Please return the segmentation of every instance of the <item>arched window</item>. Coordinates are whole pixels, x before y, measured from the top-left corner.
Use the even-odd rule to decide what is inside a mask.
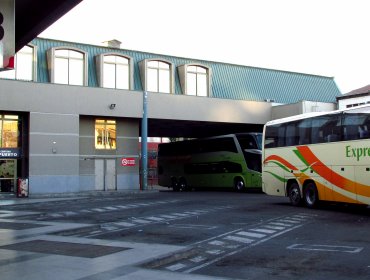
[[[65,48],[54,48],[48,51],[48,60],[50,67],[50,72],[51,82],[54,83],[74,85],[87,85],[87,61],[85,52],[77,49]]]
[[[114,55],[104,55],[103,82],[103,87],[111,88],[124,89],[129,89],[129,60],[125,57]]]
[[[196,64],[187,64],[179,67],[179,73],[180,83],[182,87],[183,93],[187,95],[197,96],[201,96],[205,97],[211,95],[211,80],[210,75],[211,77],[211,72],[209,68],[205,66]]]
[[[114,53],[109,53],[107,54],[101,54],[96,57],[96,61],[98,77],[99,86],[104,88],[125,89],[129,90],[132,89],[133,82],[132,67],[132,59],[129,57]]]
[[[0,78],[13,79],[20,80],[33,81],[37,81],[36,74],[36,66],[37,68],[36,59],[36,47],[32,45],[25,45],[15,56],[15,65],[14,70],[9,70],[0,72]]]
[[[144,90],[151,91],[149,92],[172,93],[173,91],[173,80],[174,80],[172,68],[172,64],[169,62],[161,60],[145,60],[140,63],[140,69],[141,71]]]
[[[187,67],[186,79],[187,89],[186,95],[202,96],[208,96],[208,86],[207,69],[203,67],[194,65],[191,65]]]

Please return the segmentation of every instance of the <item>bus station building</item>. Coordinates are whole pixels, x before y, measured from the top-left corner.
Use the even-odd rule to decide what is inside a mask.
[[[314,75],[165,55],[124,49],[116,39],[100,46],[40,38],[35,38],[15,55],[15,70],[0,72],[0,180],[2,193],[16,193],[18,179],[28,178],[29,194],[38,194],[114,190],[139,190],[139,175],[141,124],[143,114],[144,96],[147,103],[148,137],[194,138],[242,132],[261,132],[264,124],[273,119],[311,111],[328,111],[336,108],[336,98],[341,94],[333,78]]]

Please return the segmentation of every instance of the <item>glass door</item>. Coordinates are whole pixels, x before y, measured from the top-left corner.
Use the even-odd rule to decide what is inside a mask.
[[[17,160],[15,159],[1,159],[0,162],[0,192],[14,192],[16,191],[17,165]]]

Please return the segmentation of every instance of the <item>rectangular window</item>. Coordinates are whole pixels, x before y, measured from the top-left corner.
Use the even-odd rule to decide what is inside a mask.
[[[115,88],[115,65],[113,64],[104,63],[103,73],[104,79],[103,83],[103,87],[108,88]]]
[[[95,149],[99,149],[112,150],[116,149],[116,121],[112,120],[96,120],[95,123]]]
[[[72,85],[83,85],[84,76],[83,69],[84,69],[83,60],[71,59],[70,58],[69,73],[69,84]]]
[[[16,54],[15,59],[15,69],[13,70],[9,70],[1,72],[0,71],[0,76],[1,78],[12,79],[32,81],[34,78],[34,48],[29,46],[25,46]]]
[[[0,147],[3,148],[17,148],[18,146],[18,116],[10,115],[0,115]]]
[[[197,95],[200,96],[207,96],[207,75],[203,74],[198,74],[197,87]]]
[[[189,95],[196,96],[197,92],[196,74],[192,73],[188,73],[187,76],[187,95]]]
[[[159,90],[157,91],[164,93],[170,93],[170,82],[169,71],[165,70],[160,70],[159,73]]]
[[[116,88],[119,89],[129,89],[129,69],[128,65],[117,65],[116,68]]]
[[[68,59],[62,58],[55,58],[55,70],[54,68],[55,74],[55,83],[62,84],[68,84]]]
[[[154,92],[158,92],[158,85],[157,74],[157,70],[155,69],[150,69],[150,67],[147,71],[147,87],[148,91]]]

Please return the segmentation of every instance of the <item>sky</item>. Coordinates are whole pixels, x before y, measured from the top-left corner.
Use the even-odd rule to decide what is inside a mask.
[[[370,49],[369,22],[370,0],[364,0],[182,0],[83,0],[81,3],[39,35],[39,37],[98,45],[107,40],[116,39],[122,42],[121,48],[139,51],[249,66],[333,77],[340,91],[344,93],[370,84]]]

